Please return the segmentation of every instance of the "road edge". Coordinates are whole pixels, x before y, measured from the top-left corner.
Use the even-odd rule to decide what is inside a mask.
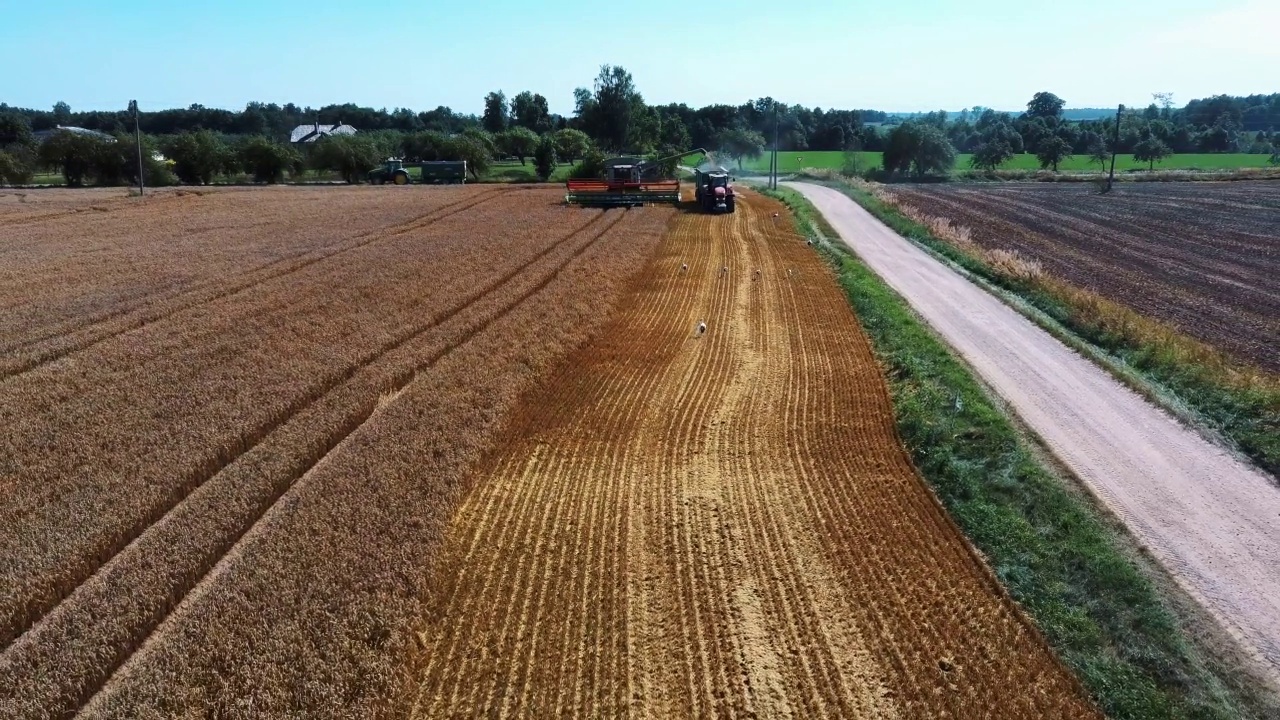
[[[1055,653],[1081,679],[1096,702],[1112,717],[1144,716],[1148,713],[1213,717],[1271,717],[1280,711],[1280,692],[1268,692],[1257,685],[1267,675],[1252,670],[1252,660],[1235,649],[1225,629],[1178,586],[1161,566],[1142,552],[1141,544],[1063,465],[1054,461],[1037,436],[1022,423],[903,299],[858,258],[852,250],[828,239],[838,237],[815,206],[794,190],[786,189],[774,195],[792,208],[798,228],[827,259],[886,370],[900,432],[916,464],[948,512],[953,517],[1010,594],[1042,631]],[[909,319],[914,331],[925,334],[934,346],[924,348],[935,381],[947,373],[946,363],[961,371],[956,397],[971,403],[975,391],[1017,441],[1017,450],[1028,455],[1040,482],[1048,482],[1067,495],[1084,517],[1107,559],[1124,561],[1136,575],[1127,606],[1143,605],[1163,616],[1176,638],[1165,637],[1178,668],[1152,668],[1144,675],[1165,681],[1152,684],[1161,699],[1147,698],[1154,705],[1132,705],[1136,677],[1112,673],[1098,674],[1092,662],[1070,646],[1044,606],[1006,580],[1001,572],[1002,554],[981,536],[953,493],[952,482],[932,464],[947,451],[945,447],[919,443],[910,428],[926,410],[911,407],[915,399],[903,397],[920,378],[894,360],[880,317],[870,321],[858,310],[859,294],[869,289],[892,311]],[[1106,634],[1104,651],[1122,652],[1128,639]],[[851,279],[850,264],[861,278]]]

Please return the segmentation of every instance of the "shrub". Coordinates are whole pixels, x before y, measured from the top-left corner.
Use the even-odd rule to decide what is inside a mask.
[[[0,183],[6,183],[14,185],[19,185],[29,183],[33,174],[31,158],[26,156],[31,153],[25,153],[20,150],[16,149],[11,151],[0,151]]]
[[[174,162],[173,170],[179,180],[187,184],[210,184],[215,176],[226,171],[231,151],[218,136],[206,129],[193,133],[184,133],[169,138],[162,143],[163,153]]]
[[[557,155],[560,159],[570,163],[585,156],[592,146],[591,140],[587,134],[579,130],[567,128],[557,131],[554,135],[555,146]]]
[[[385,154],[373,139],[357,135],[337,135],[324,138],[315,143],[312,149],[310,160],[312,169],[334,171],[339,173],[346,183],[360,183],[372,169],[378,166]]]
[[[236,152],[241,168],[252,176],[255,182],[264,183],[276,183],[283,181],[286,171],[298,172],[302,165],[302,159],[298,152],[291,147],[277,142],[264,136],[252,136],[243,141]]]
[[[41,146],[39,152],[39,160],[46,167],[60,171],[69,186],[76,187],[84,185],[86,180],[90,178],[101,151],[100,146],[106,142],[96,137],[67,131],[59,131],[49,136]]]
[[[540,143],[540,137],[530,129],[523,127],[513,127],[495,136],[495,140],[501,151],[507,155],[518,157],[521,165],[525,165],[525,159],[536,152]]]
[[[549,180],[556,167],[557,157],[554,140],[550,134],[543,136],[536,147],[534,154],[535,169],[540,180],[545,181]]]
[[[489,169],[494,154],[487,133],[478,130],[476,133],[466,132],[449,140],[445,150],[445,159],[466,161],[468,169],[476,180]]]
[[[591,149],[585,154],[580,162],[571,169],[570,176],[574,178],[597,178],[603,176],[605,157],[599,150]]]
[[[403,136],[401,148],[402,153],[406,160],[427,161],[436,161],[450,159],[446,157],[450,152],[450,139],[442,133],[434,131],[424,131]]]

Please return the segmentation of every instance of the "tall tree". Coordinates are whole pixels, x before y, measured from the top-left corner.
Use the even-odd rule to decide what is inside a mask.
[[[993,171],[1013,157],[1014,153],[1006,141],[998,139],[994,139],[979,146],[971,158],[970,163],[973,168]]]
[[[720,150],[736,160],[739,171],[741,171],[743,158],[757,158],[762,155],[766,142],[762,134],[753,130],[738,128],[732,128],[721,133],[719,145]]]
[[[1098,164],[1101,169],[1105,169],[1110,159],[1110,152],[1105,138],[1100,135],[1096,134],[1090,139],[1087,148],[1090,162]]]
[[[71,124],[72,112],[70,107],[66,102],[60,101],[53,106],[53,120],[56,125],[64,126]]]
[[[549,111],[548,101],[544,96],[527,91],[523,91],[512,98],[510,106],[513,124],[517,126],[526,128],[540,134],[549,131],[552,127],[552,121]]]
[[[1149,163],[1149,171],[1154,169],[1154,163],[1162,160],[1172,154],[1168,146],[1157,137],[1152,136],[1138,143],[1134,150],[1134,159],[1140,162],[1145,161]]]
[[[525,159],[533,154],[538,146],[540,138],[535,132],[525,127],[513,127],[495,136],[495,141],[500,149],[506,154],[517,157],[522,165],[526,164]]]
[[[507,101],[504,92],[500,91],[491,92],[486,95],[484,101],[484,111],[482,119],[482,126],[487,132],[494,133],[501,132],[507,128],[508,118]]]
[[[0,113],[0,148],[4,148],[9,145],[19,143],[26,144],[32,142],[32,134],[29,122],[24,116],[13,112]]]
[[[895,171],[909,172],[918,180],[930,173],[947,173],[953,168],[956,155],[955,150],[944,132],[936,126],[907,121],[890,132],[888,146],[884,152],[883,161],[886,171],[891,173]]]
[[[1026,115],[1035,118],[1042,118],[1046,120],[1060,118],[1066,102],[1051,92],[1037,92],[1027,104]]]
[[[645,104],[642,96],[636,88],[631,74],[620,66],[603,65],[595,81],[594,92],[581,88],[575,90],[576,115],[581,128],[602,147],[613,152],[621,152],[630,149],[640,150],[642,146],[655,144],[660,126],[655,115]]]

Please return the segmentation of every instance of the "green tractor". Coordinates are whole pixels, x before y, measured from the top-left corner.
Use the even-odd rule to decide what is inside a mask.
[[[382,167],[372,170],[368,175],[369,184],[382,185],[390,182],[396,185],[407,185],[411,183],[409,172],[404,167],[402,159],[388,158]]]

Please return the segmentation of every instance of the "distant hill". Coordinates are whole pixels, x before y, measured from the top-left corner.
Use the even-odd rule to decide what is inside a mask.
[[[1071,120],[1092,120],[1115,116],[1116,108],[1068,108],[1063,111],[1064,119]]]
[[[1115,112],[1115,108],[1068,108],[1063,111],[1063,119],[1072,121],[1093,120],[1113,116]],[[903,120],[921,116],[925,114],[921,112],[888,112],[887,116],[894,119]],[[1023,113],[1025,109],[1007,110],[997,112],[1005,112],[1015,117]],[[948,111],[948,120],[956,120],[961,112],[958,111]]]

